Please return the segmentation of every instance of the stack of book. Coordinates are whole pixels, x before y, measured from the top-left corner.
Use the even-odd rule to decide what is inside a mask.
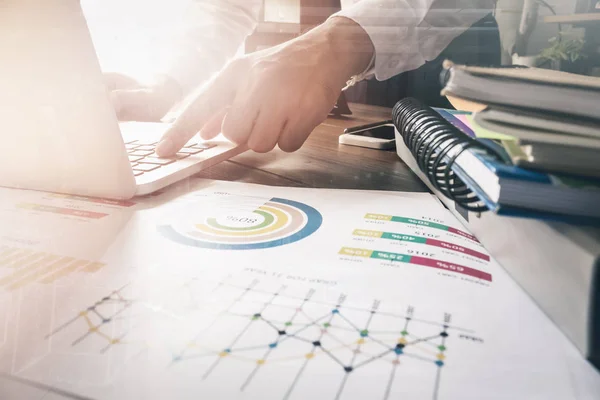
[[[432,110],[455,127],[454,145],[464,150],[447,151],[440,159],[435,172],[439,176],[439,165],[449,165],[454,179],[465,185],[463,193],[448,186],[444,194],[460,199],[466,189],[476,196],[463,197],[472,203],[476,200],[485,203],[483,207],[497,213],[600,225],[600,78],[591,77],[533,68],[489,68],[461,66],[446,62],[443,95],[480,105],[473,114],[446,110]],[[424,153],[422,148],[414,149],[415,143],[432,143],[425,140],[418,141],[406,142],[418,159]],[[431,138],[431,133],[411,131],[401,127],[401,132],[412,137],[427,135]],[[429,148],[431,156],[427,161],[430,174],[433,160],[439,149]],[[396,108],[397,121],[402,125],[402,116],[398,116],[402,101]],[[446,145],[438,140],[437,145],[442,149]]]
[[[444,93],[455,103],[463,103],[470,111],[432,109],[413,99],[404,99],[394,107],[393,118],[396,129],[396,149],[400,157],[481,242],[588,359],[600,366],[600,227],[600,79],[530,68],[507,68],[491,69],[446,64]]]

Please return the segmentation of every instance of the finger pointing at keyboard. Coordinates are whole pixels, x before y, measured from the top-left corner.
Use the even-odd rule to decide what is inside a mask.
[[[199,131],[203,139],[209,139],[221,133],[228,139],[237,144],[246,144],[255,152],[268,152],[278,145],[284,151],[294,151],[300,148],[314,128],[324,120],[335,104],[340,92],[350,77],[364,71],[368,66],[374,50],[369,37],[360,26],[349,19],[336,17],[307,33],[291,41],[275,47],[250,54],[232,61],[217,75],[199,89],[158,145],[157,152],[160,156],[169,156],[175,153]]]

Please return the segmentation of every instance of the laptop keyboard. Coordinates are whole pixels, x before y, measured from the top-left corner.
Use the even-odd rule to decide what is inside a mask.
[[[136,140],[125,143],[130,162],[135,176],[139,176],[149,172],[154,171],[164,166],[177,162],[177,161],[202,152],[216,146],[215,144],[199,143],[187,145],[172,157],[164,158],[158,157],[155,152],[155,148],[158,142],[145,142],[142,140]]]

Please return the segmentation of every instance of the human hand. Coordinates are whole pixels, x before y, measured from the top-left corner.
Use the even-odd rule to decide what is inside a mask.
[[[181,98],[181,90],[178,84],[173,80],[167,77],[161,77],[156,79],[154,83],[146,86],[141,84],[131,77],[117,73],[108,73],[104,75],[106,85],[110,93],[110,99],[116,112],[117,116],[120,121],[133,121],[158,122]]]
[[[204,139],[210,139],[222,132],[225,137],[237,144],[247,144],[249,148],[257,152],[268,152],[278,145],[283,151],[290,152],[299,149],[316,126],[324,120],[332,109],[341,91],[350,77],[365,70],[371,61],[374,49],[369,37],[359,25],[349,19],[337,17],[329,20],[322,25],[293,40],[272,48],[250,54],[232,61],[219,73],[199,89],[162,139],[156,150],[159,156],[169,156],[175,153],[197,133]]]

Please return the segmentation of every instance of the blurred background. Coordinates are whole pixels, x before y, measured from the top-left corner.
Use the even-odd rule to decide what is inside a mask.
[[[495,16],[499,26],[503,51],[502,64],[516,63],[600,76],[599,50],[600,36],[600,18],[581,18],[596,13],[600,17],[600,1],[592,0],[498,0]],[[94,42],[104,70],[123,72],[143,80],[147,79],[171,57],[170,51],[186,23],[186,8],[193,0],[81,0],[93,36]],[[324,7],[320,17],[325,18],[341,1],[335,0],[264,0],[258,35],[250,47],[246,46],[246,51],[252,51],[287,39],[301,32],[307,16],[302,17],[301,6],[310,9],[308,14],[315,16],[315,7]],[[341,0],[343,5],[349,5],[358,0]]]

